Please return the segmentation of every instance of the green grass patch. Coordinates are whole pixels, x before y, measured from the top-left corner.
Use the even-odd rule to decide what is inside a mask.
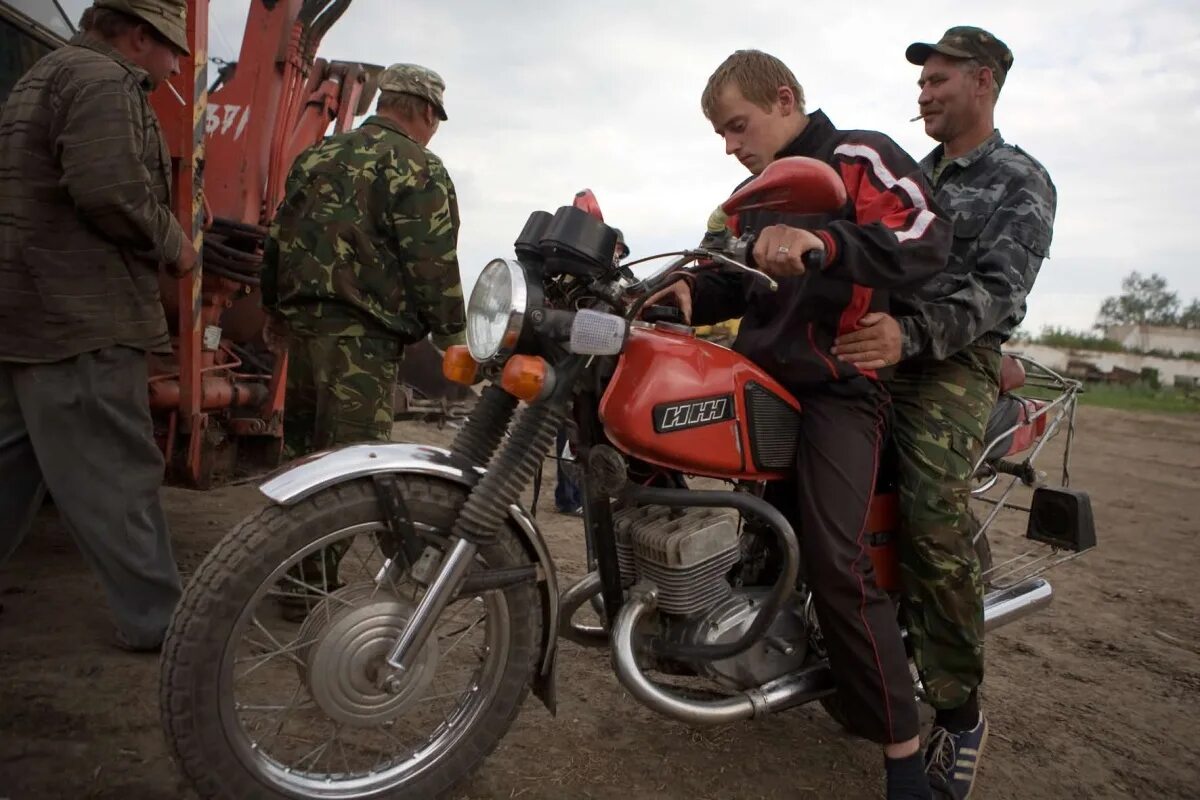
[[[1085,384],[1084,390],[1079,396],[1080,405],[1135,411],[1167,413],[1200,414],[1200,388],[1188,393],[1180,389],[1163,387],[1157,388],[1143,384],[1128,386],[1094,383]],[[1018,393],[1032,397],[1050,398],[1057,395],[1046,390],[1025,387]]]

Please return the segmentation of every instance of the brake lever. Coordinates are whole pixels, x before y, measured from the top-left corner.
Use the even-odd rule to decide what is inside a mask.
[[[772,291],[778,291],[778,282],[766,273],[747,265],[716,250],[699,249],[692,252],[698,257],[711,259],[724,266],[730,267],[747,273],[766,282],[768,288]]]

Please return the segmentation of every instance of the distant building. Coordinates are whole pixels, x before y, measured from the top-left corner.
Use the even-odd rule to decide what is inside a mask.
[[[1144,352],[1157,351],[1177,353],[1200,353],[1200,330],[1171,327],[1132,324],[1110,326],[1105,329],[1105,338],[1120,343],[1125,349]]]

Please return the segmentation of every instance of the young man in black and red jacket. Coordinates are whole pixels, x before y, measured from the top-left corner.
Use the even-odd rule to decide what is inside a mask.
[[[665,290],[697,326],[742,317],[734,349],[758,364],[797,396],[803,408],[795,500],[802,556],[847,719],[857,734],[884,746],[889,798],[930,798],[919,747],[917,704],[894,605],[876,584],[863,537],[885,432],[886,392],[880,382],[890,369],[862,369],[840,361],[829,352],[836,337],[854,329],[863,315],[888,309],[888,290],[923,280],[945,268],[952,230],[931,200],[931,192],[916,163],[888,137],[873,131],[839,131],[821,111],[805,114],[803,91],[792,72],[778,59],[757,51],[737,51],[711,77],[702,97],[702,109],[730,153],[755,175],[780,156],[806,156],[829,163],[845,182],[849,201],[836,213],[800,216],[753,210],[736,220],[737,230],[758,232],[753,254],[759,268],[779,279],[776,292],[742,273],[702,272]],[[805,271],[803,256],[810,250],[823,250],[825,266],[818,271]]]

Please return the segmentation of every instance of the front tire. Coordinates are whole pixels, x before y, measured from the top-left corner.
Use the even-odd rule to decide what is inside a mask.
[[[243,521],[205,558],[185,591],[164,644],[160,698],[163,726],[177,762],[202,798],[388,798],[414,800],[439,797],[473,772],[507,732],[524,699],[539,656],[541,617],[535,584],[522,584],[454,600],[437,622],[459,626],[443,636],[436,629],[401,687],[378,688],[384,654],[411,614],[418,594],[417,582],[395,582],[385,587],[374,583],[389,537],[372,481],[365,479],[327,488],[290,507],[269,505]],[[270,601],[285,593],[291,570],[308,555],[343,539],[350,542],[341,563],[342,588],[311,586],[321,599],[302,624],[287,626]],[[407,474],[397,481],[417,533],[441,550],[467,494],[463,486]],[[505,525],[494,544],[480,548],[477,567],[505,568],[530,562],[514,532]],[[466,657],[468,673],[461,697],[438,685]],[[435,724],[430,738],[408,750],[405,740],[429,711]],[[487,614],[463,628],[462,612]],[[436,701],[452,710],[437,724]],[[362,573],[355,581],[353,561],[361,561]]]

